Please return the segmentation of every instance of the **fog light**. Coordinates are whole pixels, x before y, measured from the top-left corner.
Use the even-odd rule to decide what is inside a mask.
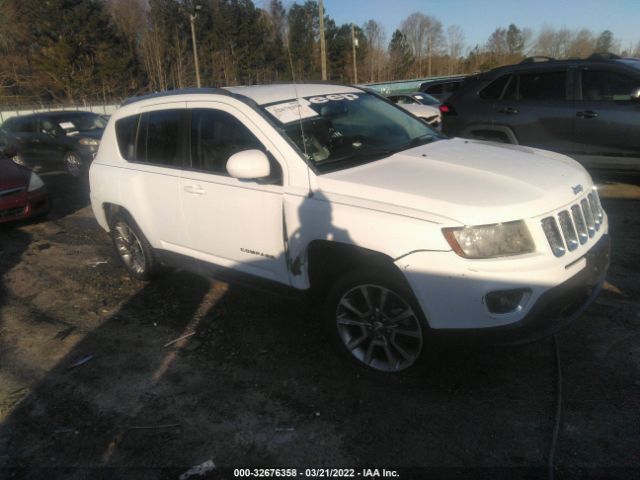
[[[488,310],[492,313],[497,314],[505,314],[514,312],[522,309],[526,304],[531,294],[531,289],[514,289],[512,290],[507,290],[497,291],[486,294],[485,299]]]

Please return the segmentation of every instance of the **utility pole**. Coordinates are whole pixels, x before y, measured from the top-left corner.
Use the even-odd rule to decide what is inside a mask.
[[[352,45],[353,65],[354,80],[354,84],[358,83],[357,65],[356,56],[356,47],[358,46],[357,42],[357,38],[355,36],[355,28],[353,24],[351,26]]]
[[[321,60],[322,80],[327,80],[326,50],[325,42],[324,21],[324,17],[323,0],[319,0],[319,16],[320,38]]]
[[[198,59],[196,38],[195,31],[195,20],[197,17],[197,11],[201,9],[201,5],[194,5],[194,11],[189,13],[190,22],[192,39],[193,52],[194,58],[194,62],[196,77],[196,82],[197,88],[201,88],[201,84]]]

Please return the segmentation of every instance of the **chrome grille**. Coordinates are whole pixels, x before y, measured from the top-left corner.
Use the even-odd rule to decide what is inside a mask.
[[[556,215],[547,217],[541,220],[541,225],[554,255],[558,257],[565,255],[566,251],[574,251],[581,245],[585,244],[601,227],[604,217],[604,213],[597,193],[594,189],[588,195],[568,209],[560,211]]]
[[[0,210],[0,219],[4,218],[8,218],[20,215],[22,215],[25,209],[25,205],[20,207],[16,207],[8,209]]]

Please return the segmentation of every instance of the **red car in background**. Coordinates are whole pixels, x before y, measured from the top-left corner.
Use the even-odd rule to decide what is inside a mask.
[[[47,214],[52,206],[49,192],[41,178],[29,169],[18,165],[11,160],[11,152],[0,152],[0,223],[36,217]]]

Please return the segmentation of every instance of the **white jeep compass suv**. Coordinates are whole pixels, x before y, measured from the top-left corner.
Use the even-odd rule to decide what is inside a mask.
[[[146,280],[163,264],[189,268],[227,280],[250,279],[257,285],[309,292],[323,301],[324,317],[340,350],[349,358],[373,370],[392,373],[415,368],[426,360],[430,340],[440,335],[468,334],[486,337],[495,342],[519,342],[549,335],[580,314],[599,292],[609,263],[608,222],[589,174],[577,163],[566,156],[535,149],[444,137],[423,122],[373,92],[349,86],[318,83],[173,91],[129,100],[111,117],[90,172],[91,202],[97,221],[110,235],[125,266],[133,276]]]

